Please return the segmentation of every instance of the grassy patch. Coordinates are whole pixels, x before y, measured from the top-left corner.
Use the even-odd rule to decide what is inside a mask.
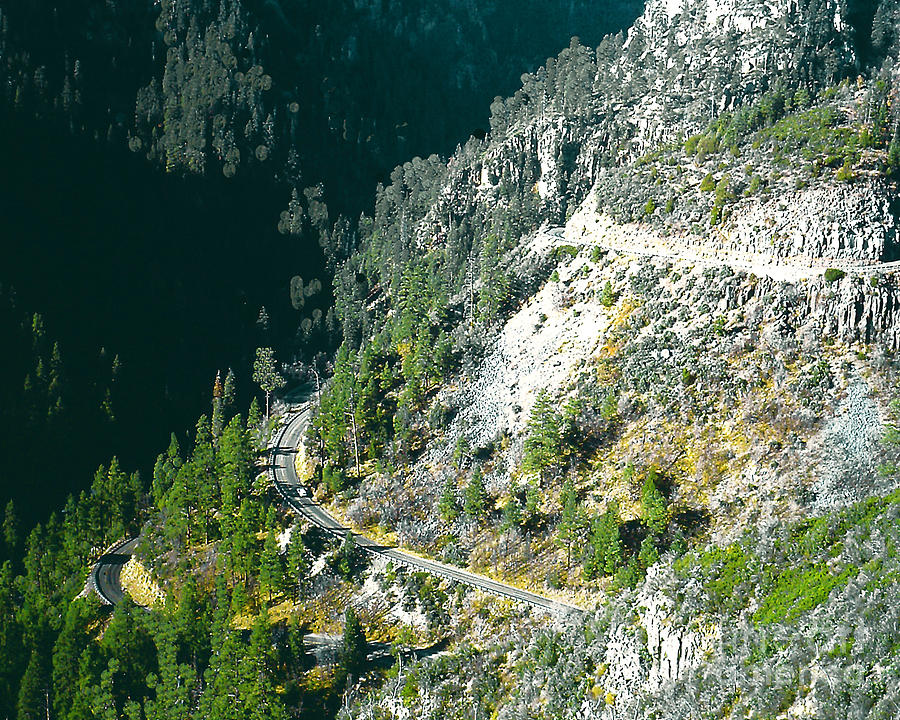
[[[758,605],[750,618],[758,625],[794,622],[827,601],[833,591],[840,590],[859,574],[868,592],[886,588],[896,583],[900,573],[896,561],[897,508],[900,503],[900,489],[885,496],[868,498],[844,510],[791,524],[767,549],[764,543],[758,551],[759,538],[753,532],[738,543],[685,554],[674,562],[673,568],[680,578],[696,577],[701,580],[708,609],[716,612],[739,613],[746,608],[751,598],[758,597]],[[860,547],[869,548],[862,558],[857,555]],[[849,548],[857,548],[852,555]]]
[[[790,567],[781,572],[775,580],[770,592],[764,597],[760,606],[753,616],[754,621],[760,624],[768,624],[776,622],[790,622],[824,602],[834,588],[843,587],[858,572],[857,568],[847,567],[837,573],[822,562],[811,566],[801,567]]]

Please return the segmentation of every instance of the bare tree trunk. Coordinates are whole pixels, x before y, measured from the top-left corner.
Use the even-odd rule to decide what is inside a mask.
[[[361,478],[358,439],[357,426],[355,418],[355,414],[352,410],[347,413],[350,419],[355,461],[357,478]],[[355,407],[355,402],[353,399],[353,395],[351,392],[351,402]]]
[[[360,461],[357,428],[355,418],[355,413],[351,413],[351,421],[353,430],[354,450],[357,478],[361,478]]]

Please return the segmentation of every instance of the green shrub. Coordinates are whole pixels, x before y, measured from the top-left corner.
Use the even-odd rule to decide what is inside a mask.
[[[759,624],[767,624],[777,622],[790,622],[816,607],[826,600],[833,589],[844,586],[859,570],[854,567],[847,567],[834,575],[827,565],[822,562],[811,566],[791,567],[785,570],[778,576],[769,592],[763,599],[752,619]]]
[[[342,469],[338,468],[334,468],[330,465],[326,464],[323,469],[323,480],[326,487],[331,494],[335,494],[343,490],[346,486],[346,477]]]
[[[708,173],[701,182],[700,187],[701,192],[710,192],[714,190],[716,186],[715,178],[714,180],[712,173]]]
[[[610,307],[616,302],[616,296],[610,281],[607,280],[601,292],[600,303],[605,307]]]
[[[684,150],[687,155],[692,155],[696,152],[698,143],[703,136],[701,135],[693,135],[685,140],[684,145]]]
[[[628,563],[620,567],[616,573],[614,579],[614,587],[618,589],[635,588],[644,577],[637,558],[632,556]]]
[[[697,145],[696,153],[697,161],[702,162],[705,160],[707,156],[718,152],[719,148],[718,138],[714,135],[705,135],[700,140]]]
[[[888,169],[890,174],[895,174],[900,167],[900,138],[894,136],[888,148]]]
[[[831,283],[839,280],[845,277],[846,273],[840,269],[832,268],[828,268],[825,272],[824,277],[827,282]]]
[[[567,257],[572,258],[577,256],[579,252],[578,248],[572,245],[561,245],[554,249],[551,256],[554,261],[557,262]]]
[[[850,163],[849,159],[844,162],[844,164],[836,171],[835,177],[838,182],[849,182],[853,180],[855,176]]]
[[[736,607],[744,605],[748,594],[739,590],[747,587],[753,578],[754,558],[746,553],[740,545],[733,544],[723,548],[715,547],[700,557],[699,564],[710,572],[705,583],[705,589],[716,606]]]

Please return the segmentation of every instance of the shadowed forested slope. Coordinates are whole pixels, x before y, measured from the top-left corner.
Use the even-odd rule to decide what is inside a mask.
[[[593,39],[628,25],[639,9],[637,2],[569,3],[548,0],[523,11],[513,2],[480,7],[406,1],[392,3],[162,2],[41,1],[0,6],[0,53],[4,80],[1,184],[5,256],[0,281],[17,292],[20,314],[41,313],[72,369],[72,383],[101,384],[92,366],[101,349],[120,363],[113,422],[78,422],[83,413],[100,412],[93,399],[71,405],[65,430],[33,440],[16,434],[19,452],[6,454],[1,472],[9,478],[25,475],[35,442],[61,447],[72,472],[62,486],[72,487],[112,450],[145,466],[171,426],[183,426],[200,411],[215,371],[233,366],[249,392],[249,363],[255,345],[275,344],[281,359],[329,346],[336,327],[328,313],[331,281],[319,246],[326,246],[330,266],[351,249],[355,232],[350,222],[336,222],[336,210],[354,216],[371,204],[376,181],[413,153],[447,152],[486,122],[490,97],[512,91],[520,75],[566,44],[574,32]],[[10,397],[20,397],[26,377],[13,366],[4,379]],[[20,426],[23,404],[12,403],[3,418],[7,428]],[[262,304],[267,308],[269,330],[255,323]]]

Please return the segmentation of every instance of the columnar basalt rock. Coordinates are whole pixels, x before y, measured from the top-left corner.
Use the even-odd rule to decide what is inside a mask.
[[[877,262],[892,258],[897,241],[897,224],[894,195],[886,183],[877,180],[850,185],[830,183],[761,202],[753,201],[742,203],[732,213],[733,220],[726,226],[718,238],[719,242],[750,252],[770,254],[775,258],[819,263],[823,260]]]

